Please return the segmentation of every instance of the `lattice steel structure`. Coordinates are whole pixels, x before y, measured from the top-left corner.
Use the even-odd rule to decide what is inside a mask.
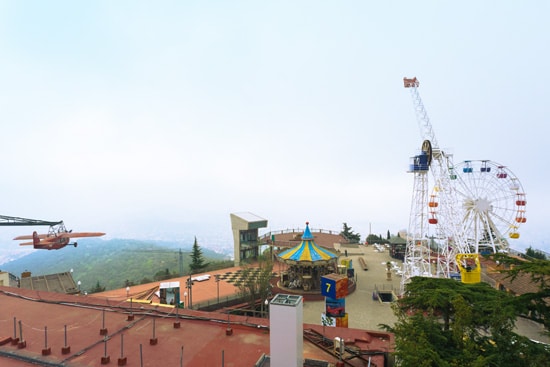
[[[456,254],[460,253],[469,252],[460,229],[459,217],[456,205],[456,195],[451,182],[453,171],[452,155],[446,153],[440,149],[426,110],[418,92],[419,82],[416,78],[410,79],[404,78],[404,87],[410,90],[423,143],[421,154],[414,157],[409,172],[414,173],[414,181],[406,251],[404,262],[401,289],[402,293],[411,276],[427,276],[450,277],[456,270]],[[429,172],[433,181],[433,189],[430,188]],[[437,191],[437,195],[429,194],[433,191]]]

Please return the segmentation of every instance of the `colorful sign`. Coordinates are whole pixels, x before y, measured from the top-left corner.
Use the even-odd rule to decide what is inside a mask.
[[[333,317],[339,318],[344,316],[346,314],[345,309],[345,298],[335,299],[328,297],[326,297],[325,305],[326,311],[326,315]]]
[[[336,318],[336,327],[343,327],[347,328],[348,326],[348,313],[345,313],[344,316]]]
[[[321,316],[321,325],[333,327],[337,326],[336,325],[336,319],[327,315],[324,313],[322,313]]]
[[[352,260],[350,259],[341,259],[340,264],[345,266],[347,269],[352,268]]]
[[[323,296],[335,299],[345,298],[348,294],[348,280],[346,275],[333,274],[329,274],[321,277],[321,293]]]

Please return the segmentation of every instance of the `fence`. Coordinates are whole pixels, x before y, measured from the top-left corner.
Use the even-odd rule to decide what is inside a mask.
[[[303,233],[305,230],[305,228],[293,228],[291,229],[285,229],[277,231],[271,231],[259,236],[259,239],[262,240],[266,241],[270,240],[272,235],[284,234],[291,233]],[[325,233],[329,234],[340,235],[341,232],[339,231],[320,229],[316,229],[310,228],[311,233]]]
[[[213,311],[221,308],[230,307],[239,304],[243,302],[243,297],[238,294],[234,294],[224,297],[220,297],[219,302],[217,298],[210,299],[200,302],[193,302],[191,309],[197,310],[208,311]]]

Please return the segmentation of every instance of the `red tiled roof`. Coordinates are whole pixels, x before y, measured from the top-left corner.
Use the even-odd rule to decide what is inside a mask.
[[[226,367],[254,366],[262,355],[269,355],[269,319],[230,315],[232,335],[225,335],[228,324],[228,314],[174,308],[170,306],[147,303],[131,302],[127,300],[153,299],[161,281],[146,284],[131,286],[128,292],[123,288],[82,296],[45,292],[27,289],[0,287],[0,343],[19,337],[21,323],[24,348],[18,348],[17,340],[0,346],[0,366],[29,366],[39,364],[57,366],[98,366],[108,358],[111,365],[117,365],[120,359],[126,358],[128,366],[138,366],[142,357],[144,366],[178,366],[183,355],[184,366],[212,366],[221,365],[222,353]],[[346,344],[367,351],[391,351],[393,344],[393,334],[346,328],[323,327],[319,325],[304,324],[304,328],[323,333],[330,339],[338,336],[344,339]],[[241,266],[209,272],[210,279],[202,282],[195,282],[192,289],[193,306],[215,303],[219,294],[220,301],[238,294],[238,288],[226,280],[215,281],[215,274],[227,279],[228,275],[239,271]],[[335,363],[338,359],[315,344],[304,340],[304,358]],[[333,249],[333,244],[337,242],[344,243],[343,237],[329,233],[314,233],[317,245]],[[187,276],[166,281],[179,281],[183,301]],[[383,356],[373,356],[373,365],[383,366]],[[285,264],[274,264],[274,271],[278,272],[285,268]],[[363,365],[361,361],[352,359],[349,363],[353,366]],[[65,346],[65,326],[67,331],[67,342]]]
[[[226,336],[227,315],[214,312],[206,312],[155,306],[147,304],[134,304],[132,309],[127,301],[96,297],[68,295],[6,287],[0,287],[0,303],[2,307],[0,313],[0,339],[20,337],[19,324],[22,328],[22,340],[25,344],[23,348],[11,343],[0,346],[0,366],[28,366],[26,362],[16,362],[17,358],[44,365],[85,366],[99,366],[104,358],[109,358],[112,365],[116,365],[119,358],[126,358],[129,366],[138,366],[142,355],[144,366],[178,366],[183,351],[184,366],[210,366],[221,365],[222,352],[226,366],[253,366],[262,354],[269,355],[269,331],[267,319],[231,315],[232,335]],[[368,343],[367,349],[388,349],[390,344],[389,338],[381,342],[366,331],[354,329],[327,328],[327,334],[343,336],[347,343]],[[309,342],[304,342],[304,358],[336,362],[336,358]],[[322,326],[305,324],[304,328],[310,327],[322,331]],[[63,355],[63,349],[68,347],[70,352]],[[67,343],[65,346],[65,326],[67,331]],[[13,325],[15,320],[17,326],[14,334]],[[51,353],[43,355],[48,348]],[[133,320],[129,320],[129,315],[133,315]],[[180,328],[173,325],[179,322]]]
[[[539,291],[538,285],[532,281],[530,274],[519,273],[515,279],[513,279],[506,273],[501,271],[506,269],[504,267],[489,259],[481,258],[480,260],[487,276],[495,283],[497,288],[503,287],[508,291],[518,295],[529,293],[534,293]]]

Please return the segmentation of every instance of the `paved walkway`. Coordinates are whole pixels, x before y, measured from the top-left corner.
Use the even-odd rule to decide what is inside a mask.
[[[389,290],[394,289],[396,295],[400,294],[400,286],[401,278],[392,273],[392,279],[387,281],[386,270],[386,261],[397,261],[391,258],[387,252],[377,252],[374,246],[359,246],[359,249],[348,249],[348,257],[352,259],[357,277],[357,290],[346,298],[346,311],[348,315],[348,327],[371,330],[379,330],[379,324],[393,325],[396,320],[389,303],[382,303],[377,300],[373,300],[372,295],[376,288],[380,290]],[[550,344],[550,337],[540,334],[544,331],[541,325],[528,319],[518,318],[516,324],[516,332],[529,338],[543,343]],[[324,301],[309,301],[304,303],[304,323],[321,324],[321,315],[324,311]],[[367,263],[369,270],[365,271],[361,269],[358,257],[362,257]],[[402,261],[398,261],[398,266],[402,265]]]
[[[373,300],[373,293],[376,289],[390,291],[393,289],[396,295],[399,294],[401,278],[392,273],[392,279],[387,281],[386,268],[386,261],[396,261],[391,258],[387,252],[376,252],[373,246],[363,246],[361,245],[357,248],[348,248],[348,257],[352,260],[357,280],[357,288],[355,292],[346,297],[346,311],[348,314],[348,327],[371,330],[379,330],[379,324],[384,324],[393,325],[396,319],[389,303],[383,303],[377,300]],[[324,311],[325,301],[309,301],[304,303],[304,322],[317,324],[321,323],[321,315]],[[359,257],[363,257],[367,264],[369,270],[365,271],[360,266]],[[346,247],[342,247],[343,252]]]

